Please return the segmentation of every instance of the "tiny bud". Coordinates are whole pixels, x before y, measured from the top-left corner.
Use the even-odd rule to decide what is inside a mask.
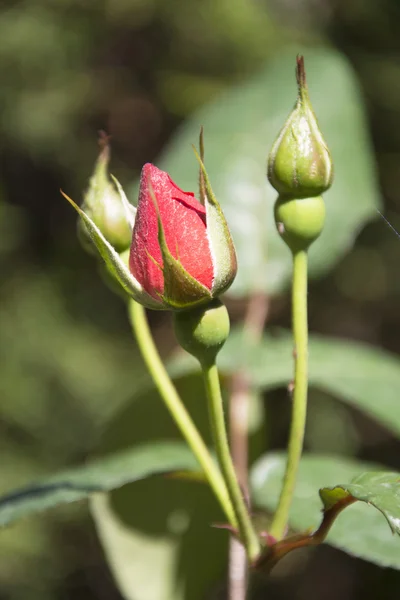
[[[102,233],[106,239],[117,252],[123,252],[130,246],[132,237],[132,226],[126,208],[121,198],[121,192],[110,178],[108,172],[108,166],[110,158],[110,152],[107,138],[103,135],[100,139],[101,151],[96,163],[95,168],[84,197],[82,208]],[[79,218],[78,227],[78,236],[85,249],[92,253],[97,253],[83,221]]]
[[[297,63],[296,74],[298,86],[298,98],[295,106],[274,144],[271,151],[268,162],[268,178],[272,186],[282,195],[300,198],[320,195],[330,187],[333,179],[333,168],[330,153],[319,129],[317,121],[309,98],[305,74],[303,57],[297,57]]]

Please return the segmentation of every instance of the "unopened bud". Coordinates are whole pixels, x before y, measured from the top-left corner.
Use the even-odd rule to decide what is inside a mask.
[[[297,57],[296,75],[298,86],[298,98],[295,106],[274,144],[271,151],[268,162],[268,177],[271,184],[279,194],[295,198],[302,198],[320,195],[330,187],[333,179],[333,168],[330,153],[320,131],[309,97],[307,88],[303,57]]]
[[[110,151],[107,137],[103,135],[99,141],[102,147],[82,205],[82,209],[91,219],[114,249],[118,252],[122,252],[129,248],[132,240],[132,227],[134,208],[121,198],[122,190],[116,181],[112,181],[108,173],[108,166],[110,158]],[[96,250],[85,225],[80,218],[78,224],[78,232],[80,240],[86,250],[95,254]],[[127,214],[128,210],[131,214]]]

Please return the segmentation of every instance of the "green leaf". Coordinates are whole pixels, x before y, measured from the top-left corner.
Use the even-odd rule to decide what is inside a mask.
[[[51,508],[60,504],[68,503],[88,498],[92,494],[96,492],[113,490],[131,482],[140,480],[149,476],[181,469],[194,469],[198,468],[197,462],[187,447],[181,442],[159,442],[158,444],[144,445],[107,456],[82,466],[45,478],[0,497],[0,525],[7,525],[23,517]]]
[[[291,255],[276,232],[273,216],[273,204],[277,194],[267,182],[266,173],[267,157],[275,139],[290,113],[297,96],[294,68],[298,48],[281,53],[262,70],[250,79],[232,88],[194,114],[177,133],[165,150],[158,164],[184,189],[193,190],[197,181],[197,165],[188,148],[197,140],[200,126],[204,124],[205,158],[215,194],[226,216],[238,254],[239,271],[229,294],[244,295],[255,289],[278,293],[287,287],[291,270]],[[321,130],[333,157],[335,176],[332,188],[325,196],[327,210],[326,229],[310,251],[310,275],[316,276],[331,268],[348,249],[363,224],[374,217],[380,201],[370,141],[368,137],[362,99],[351,68],[342,56],[331,49],[314,48],[304,52],[310,96]]]
[[[102,545],[114,577],[123,596],[128,600],[203,600],[220,578],[227,563],[227,548],[229,533],[212,527],[213,523],[224,522],[224,517],[208,487],[195,482],[170,479],[151,478],[112,492],[107,498],[95,496],[91,501],[92,512]],[[112,420],[104,433],[100,450],[105,453],[116,451],[144,441],[175,438],[180,438],[180,434],[161,400],[157,391],[152,388],[138,393],[134,402],[125,408]],[[175,382],[181,396],[206,442],[211,443],[203,380],[199,375],[183,377]],[[250,437],[250,457],[258,456],[265,440],[262,424],[261,398],[254,397],[252,404],[252,429]],[[253,410],[258,404],[259,409],[258,416]]]
[[[228,533],[211,527],[212,523],[225,520],[208,487],[198,483],[176,480],[153,478],[114,491],[105,499],[95,497],[91,502],[92,512],[101,542],[109,562],[111,570],[121,592],[127,600],[185,600],[202,600],[211,586],[220,577],[227,559],[227,549]],[[155,389],[151,389],[142,392],[110,422],[104,433],[99,450],[107,455],[147,440],[157,444],[158,439],[181,438],[177,428]],[[210,442],[207,408],[202,378],[193,375],[176,381],[177,388],[195,422],[206,441]]]
[[[400,436],[400,412],[398,408],[398,400],[400,389],[400,359],[386,351],[352,341],[313,335],[309,341],[309,386],[318,388],[348,403],[372,417],[396,434]],[[293,376],[293,343],[290,333],[281,330],[275,336],[265,335],[259,344],[252,344],[240,329],[232,331],[219,357],[219,367],[227,374],[233,373],[240,367],[245,368],[253,384],[258,387],[269,389],[288,385]],[[196,362],[182,355],[171,363],[171,372],[175,374],[184,371],[197,369]]]
[[[227,559],[228,532],[212,527],[213,522],[222,522],[223,517],[208,487],[199,483],[157,478],[151,478],[125,487],[106,495],[97,495],[92,498],[90,504],[97,530],[115,580],[123,597],[129,600],[181,600],[202,600],[210,586],[220,578]],[[214,552],[209,552],[211,546]]]
[[[350,484],[338,484],[331,488],[322,488],[320,491],[320,496],[326,510],[332,508],[340,498],[347,496],[351,496],[357,500],[364,502],[377,508],[385,517],[393,533],[400,533],[400,474],[393,472],[366,472],[354,478]]]
[[[376,473],[376,466],[354,460],[340,458],[332,456],[304,455],[301,461],[298,480],[290,513],[290,527],[300,532],[317,529],[322,520],[321,501],[317,490],[321,487],[328,507],[332,500],[325,488],[335,481],[353,481],[351,485],[342,486],[347,490],[352,489],[363,502],[358,502],[346,508],[335,521],[326,538],[326,542],[353,555],[381,565],[400,569],[400,541],[397,536],[392,535],[380,512],[368,505],[367,497],[370,493],[380,511],[385,513],[386,518],[399,518],[399,493],[397,488],[395,498],[391,502],[389,498],[394,485],[393,474],[383,474],[389,480],[380,482],[389,485],[387,495],[383,490]],[[281,454],[272,454],[260,459],[252,469],[251,480],[255,503],[271,511],[276,510],[285,465],[286,457]],[[366,471],[375,471],[371,474],[366,473],[355,479],[357,475]]]

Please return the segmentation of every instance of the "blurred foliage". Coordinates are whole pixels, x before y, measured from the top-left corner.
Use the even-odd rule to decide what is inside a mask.
[[[220,0],[102,0],[15,0],[0,7],[0,152],[1,162],[0,199],[0,318],[0,444],[2,455],[0,477],[2,493],[64,466],[78,464],[96,447],[101,426],[138,411],[138,421],[128,434],[138,437],[144,417],[160,432],[168,421],[154,398],[147,416],[133,402],[147,379],[127,327],[124,303],[105,286],[94,261],[82,252],[76,239],[75,217],[58,194],[61,186],[76,200],[81,197],[95,162],[97,130],[102,128],[113,136],[113,171],[125,185],[134,180],[144,161],[154,160],[161,151],[167,164],[167,142],[179,124],[207,103],[219,101],[231,86],[246,89],[246,80],[270,69],[283,54],[305,48],[306,60],[331,45],[351,63],[364,98],[353,96],[351,109],[361,122],[366,108],[376,161],[387,214],[395,227],[400,228],[399,163],[400,154],[399,97],[400,9],[397,0],[341,2],[337,0],[276,1]],[[78,504],[24,521],[0,534],[0,597],[12,600],[50,600],[76,598],[116,600],[120,597],[109,576],[86,509]],[[358,239],[333,270],[312,284],[310,291],[310,328],[321,333],[364,341],[399,353],[399,240],[378,220],[364,227],[360,218]],[[284,579],[267,584],[281,598],[326,597],[327,590],[343,598],[391,598],[399,584],[398,575],[330,553],[318,552],[298,563],[288,560]],[[312,392],[307,444],[319,452],[344,450],[333,428],[353,432],[346,454],[400,468],[398,441],[382,426],[346,405],[333,413],[331,398]],[[359,397],[369,398],[374,416],[385,402],[390,402],[396,424],[396,378],[385,380],[387,366],[381,369],[371,361],[352,365],[364,386]],[[284,448],[290,406],[283,393],[269,390],[264,399],[268,432],[258,429],[257,448]],[[150,316],[160,347],[166,355],[174,344],[168,322],[158,315]],[[271,303],[270,322],[274,325],[289,325],[289,300],[283,293]],[[181,583],[199,534],[209,531],[203,513],[201,529],[195,530],[180,566]],[[366,192],[357,187],[349,198],[341,198],[337,228],[346,227],[346,207]],[[267,91],[285,114],[289,108],[278,81]],[[222,595],[217,566],[206,598]],[[325,92],[333,107],[343,91],[340,83]],[[337,124],[334,133],[342,143],[354,124]],[[237,321],[242,318],[243,303],[231,301],[230,308]],[[363,132],[358,140],[360,153],[368,153],[368,138]],[[214,513],[206,497],[199,504],[199,512]],[[330,87],[330,66],[320,78]],[[357,159],[343,150],[347,166]],[[262,164],[269,149],[266,135],[264,156],[257,150]],[[265,582],[260,583],[259,597],[265,597]],[[330,128],[329,111],[324,117],[324,127]],[[340,385],[340,370],[331,376]],[[210,154],[207,158],[210,167],[217,169]],[[278,114],[273,136],[281,125]],[[323,255],[320,273],[329,257]]]
[[[309,339],[309,383],[311,388],[315,388],[352,405],[358,410],[368,415],[400,437],[400,413],[397,409],[398,397],[397,391],[400,387],[400,359],[389,353],[376,348],[346,340],[311,335]],[[241,328],[234,328],[219,357],[219,367],[225,375],[232,375],[243,365],[253,386],[262,389],[271,389],[284,386],[291,378],[293,366],[292,355],[292,339],[289,332],[280,330],[264,336],[260,343],[254,344],[246,338]],[[175,377],[197,369],[196,363],[192,357],[180,354],[170,364],[170,371]],[[375,401],[379,395],[380,401]]]
[[[90,465],[40,480],[32,487],[0,500],[0,523],[6,523],[58,504],[86,498],[95,491],[114,490],[108,497],[96,496],[90,502],[97,529],[118,584],[126,598],[149,600],[155,597],[165,600],[189,597],[193,600],[204,597],[205,590],[222,571],[226,562],[226,535],[203,524],[222,521],[223,517],[208,489],[192,482],[152,478],[138,484],[137,480],[154,473],[193,467],[194,460],[185,446],[173,446],[164,442],[180,435],[149,381],[145,380],[136,392],[134,399],[109,422],[100,449],[105,458]],[[356,407],[399,435],[400,430],[397,407],[397,390],[400,386],[399,360],[382,351],[327,338],[310,338],[310,384]],[[330,426],[351,436],[336,440],[336,454],[329,457],[317,453],[304,459],[291,522],[293,528],[301,530],[318,524],[321,509],[316,491],[321,487],[350,483],[354,476],[367,469],[377,471],[383,468],[339,457],[337,453],[356,451],[356,445],[351,446],[352,431],[346,424],[346,414],[339,410]],[[245,367],[253,388],[272,389],[290,380],[292,342],[290,336],[281,332],[277,338],[269,337],[258,344],[251,344],[240,331],[233,331],[221,354],[220,365],[225,376]],[[380,565],[400,568],[397,540],[392,539],[381,518],[367,519],[364,509],[358,508],[345,518],[346,526],[335,524],[327,542]],[[210,442],[201,378],[197,376],[198,367],[192,358],[185,355],[176,359],[171,367],[179,391],[205,439]],[[277,504],[284,459],[270,454],[257,462],[252,471],[256,505],[272,510]],[[367,474],[352,494],[380,509],[398,532],[400,505],[398,497],[387,490],[394,482],[385,479],[377,484]],[[252,434],[250,438],[250,460],[257,458],[263,450],[264,431],[263,414],[253,398]],[[324,410],[323,397],[319,395],[319,416]],[[312,438],[321,439],[321,427]],[[325,406],[324,420],[331,415]],[[383,400],[378,404],[375,400],[379,393]],[[153,573],[155,560],[158,569]],[[190,560],[191,552],[197,559]]]
[[[80,500],[97,491],[106,491],[121,487],[127,483],[169,471],[197,470],[197,462],[193,455],[183,442],[162,442],[158,447],[153,444],[142,444],[133,451],[129,447],[126,451],[115,452],[108,458],[102,460],[98,459],[82,467],[61,471],[55,475],[38,480],[34,489],[31,485],[3,497],[0,503],[0,525],[6,525],[14,522],[28,515],[62,504],[66,504]]]

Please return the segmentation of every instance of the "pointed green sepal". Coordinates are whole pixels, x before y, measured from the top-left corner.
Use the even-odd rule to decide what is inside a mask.
[[[155,300],[148,294],[144,290],[138,281],[132,275],[127,267],[125,262],[104,236],[100,230],[90,217],[69,197],[65,193],[61,191],[62,194],[78,213],[90,237],[107,266],[107,267],[127,293],[135,300],[148,308],[162,310],[166,308],[160,303]]]
[[[129,201],[121,185],[117,179],[114,175],[110,174],[110,176],[118,192],[125,214],[128,224],[132,233],[134,225],[137,209]]]
[[[205,186],[204,175],[202,169],[200,165],[199,172],[199,198],[202,205],[204,206],[205,204],[206,191]],[[199,152],[201,160],[204,164],[204,133],[203,126],[201,126],[199,137]]]
[[[236,275],[237,269],[237,262],[234,244],[223,212],[212,190],[209,178],[203,162],[195,147],[192,148],[199,163],[204,181],[205,191],[204,197],[206,212],[207,230],[210,250],[214,268],[214,279],[211,292],[213,297],[217,297],[228,289],[232,283]]]

